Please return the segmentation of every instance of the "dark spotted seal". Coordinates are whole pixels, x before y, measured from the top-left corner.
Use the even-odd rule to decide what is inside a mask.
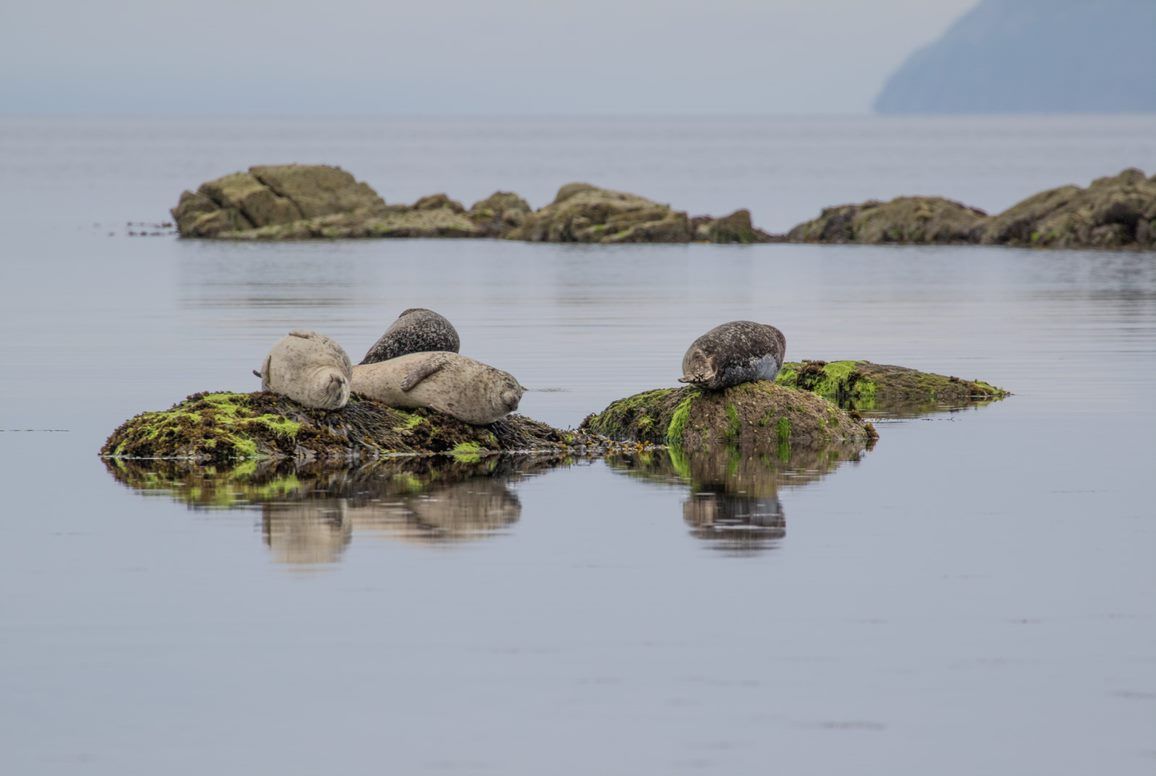
[[[759,380],[773,380],[783,363],[785,356],[785,338],[781,331],[773,326],[747,321],[733,321],[714,328],[694,341],[686,353],[682,362],[683,376],[679,382],[690,383],[708,390],[717,390],[747,382]]]
[[[362,365],[376,363],[412,353],[423,352],[458,352],[460,348],[459,336],[452,324],[444,317],[432,310],[421,308],[411,308],[402,312],[381,337],[369,350],[361,362]]]

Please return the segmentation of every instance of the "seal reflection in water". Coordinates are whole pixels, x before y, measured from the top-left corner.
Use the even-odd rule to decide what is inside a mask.
[[[718,390],[747,382],[774,379],[785,360],[785,337],[777,327],[748,321],[733,321],[714,328],[694,341],[684,356],[682,364],[683,375],[679,381],[692,384],[707,390]]]

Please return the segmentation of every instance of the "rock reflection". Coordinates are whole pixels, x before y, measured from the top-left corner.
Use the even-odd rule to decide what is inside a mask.
[[[556,457],[522,456],[494,457],[471,461],[443,458],[405,458],[381,460],[357,467],[335,469],[318,465],[299,467],[247,463],[228,471],[177,461],[135,461],[111,458],[104,463],[116,479],[137,491],[166,495],[195,509],[259,509],[262,534],[276,561],[294,565],[329,564],[339,561],[355,534],[425,544],[451,544],[497,536],[520,519],[522,506],[511,486],[517,480],[564,463]]]
[[[711,548],[735,555],[751,555],[774,549],[786,535],[786,516],[779,494],[781,488],[800,487],[819,480],[847,461],[858,461],[862,451],[857,449],[835,449],[798,453],[785,452],[778,458],[744,455],[734,449],[724,449],[714,453],[687,454],[676,449],[607,458],[607,463],[614,471],[651,482],[690,488],[683,505],[683,518],[693,536],[708,543]]]

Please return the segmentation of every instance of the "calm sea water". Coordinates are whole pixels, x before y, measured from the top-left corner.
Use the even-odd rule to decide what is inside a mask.
[[[581,179],[651,195],[698,213],[750,207],[761,226],[781,230],[833,203],[905,193],[940,193],[995,211],[1039,189],[1139,166],[1156,173],[1156,116],[1104,119],[499,121],[0,119],[0,462],[0,768],[6,773],[683,773],[1151,773],[1156,764],[1156,517],[1150,490],[1156,463],[1156,255],[962,248],[639,246],[608,248],[441,241],[232,245],[127,236],[126,222],[162,220],[182,189],[253,162],[320,161],[343,164],[395,202],[443,189],[466,202],[504,188],[542,205],[562,182]],[[530,388],[521,411],[564,427],[632,391],[673,384],[686,344],[716,322],[751,317],[781,326],[793,357],[862,358],[985,379],[1016,392],[1014,398],[978,409],[880,423],[880,443],[857,462],[762,469],[692,461],[690,482],[670,460],[582,462],[550,470],[525,461],[437,474],[400,466],[364,472],[301,472],[269,480],[263,492],[201,474],[142,491],[140,477],[111,475],[96,450],[122,419],[204,389],[255,389],[251,372],[272,342],[292,327],[318,328],[359,357],[403,307],[432,306],[456,322],[466,353],[508,369]]]

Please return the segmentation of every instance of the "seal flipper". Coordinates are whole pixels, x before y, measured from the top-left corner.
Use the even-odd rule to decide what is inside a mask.
[[[434,374],[448,364],[449,360],[445,355],[435,354],[428,357],[415,364],[405,376],[401,382],[400,387],[403,392],[409,392],[424,380]]]
[[[262,390],[264,391],[268,390],[268,382],[270,373],[272,354],[270,353],[265,359],[262,364],[261,371],[253,370],[253,374],[261,379],[262,383]]]

